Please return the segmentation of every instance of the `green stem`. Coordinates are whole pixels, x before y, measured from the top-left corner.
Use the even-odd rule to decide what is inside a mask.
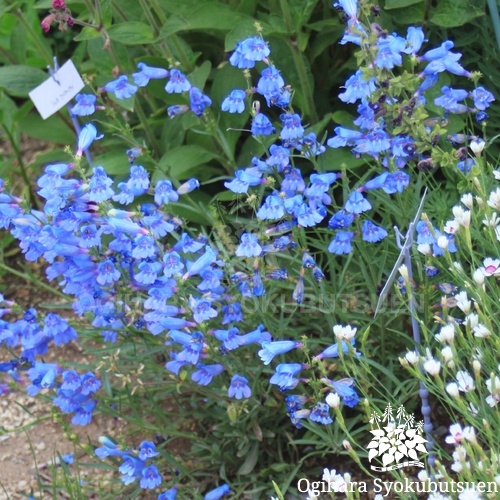
[[[498,7],[496,0],[487,0],[488,5],[492,22],[494,29],[499,49],[500,51],[500,17]]]
[[[160,31],[152,14],[148,4],[143,0],[139,0],[139,2],[144,13],[147,18],[149,23],[153,29],[155,33],[156,37],[158,37]]]
[[[298,46],[295,41],[290,37],[288,41],[299,77],[302,92],[305,98],[305,113],[314,123],[318,122],[318,117],[313,98],[313,90],[308,75],[308,71],[305,66],[303,55],[300,51]],[[295,33],[293,23],[293,18],[291,14],[287,0],[280,0],[281,9],[289,34],[295,36]]]
[[[150,144],[157,155],[161,157],[161,150],[156,138],[152,130],[142,107],[138,99],[136,98],[134,105],[135,110],[143,127]]]
[[[28,201],[32,204],[34,199],[28,174],[24,163],[22,157],[20,150],[12,134],[5,125],[2,127],[6,134],[14,152],[15,156],[21,172],[21,174],[26,185],[28,190]]]
[[[51,55],[47,50],[43,43],[40,40],[40,35],[36,34],[32,27],[27,21],[24,16],[23,12],[19,8],[15,14],[16,16],[21,22],[30,35],[40,54],[45,59],[48,64],[52,64],[53,63]]]
[[[30,273],[31,274],[25,274],[2,263],[0,263],[0,268],[25,280],[29,283],[35,283],[39,287],[45,289],[53,294],[65,299],[68,300],[68,297],[63,293],[56,290],[43,282]]]

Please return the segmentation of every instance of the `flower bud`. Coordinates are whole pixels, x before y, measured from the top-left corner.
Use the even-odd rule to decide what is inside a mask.
[[[331,392],[326,396],[325,400],[328,405],[332,408],[334,409],[338,409],[340,405],[340,398],[338,394],[336,393]]]
[[[449,395],[455,399],[456,399],[460,398],[458,385],[454,382],[453,382],[446,385],[446,391]]]

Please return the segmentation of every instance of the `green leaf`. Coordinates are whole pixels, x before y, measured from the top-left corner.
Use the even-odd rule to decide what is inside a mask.
[[[392,9],[407,7],[408,6],[423,2],[423,0],[386,0],[385,5],[385,9],[389,10]]]
[[[79,34],[72,40],[77,41],[83,41],[90,40],[92,39],[101,37],[101,36],[100,32],[96,29],[89,27],[83,27],[83,28]]]
[[[203,29],[226,30],[233,29],[236,23],[239,23],[249,18],[244,14],[237,12],[229,6],[218,2],[213,2],[211,3],[205,4],[194,10],[191,15],[188,16],[187,20],[190,25],[190,29]]]
[[[38,114],[32,113],[20,121],[20,130],[31,137],[50,142],[67,145],[72,145],[75,141],[75,132],[62,120],[60,116],[56,114],[45,120],[42,119]]]
[[[162,169],[167,171],[169,176],[173,177],[174,179],[181,180],[189,178],[193,173],[193,169],[198,166],[207,163],[214,158],[215,154],[200,146],[192,145],[186,145],[174,149],[166,153],[160,160],[159,165]]]
[[[30,91],[32,90],[44,81],[48,76],[45,72],[39,69],[28,66],[20,65],[16,65],[12,66],[0,67],[0,88],[3,88],[9,94],[16,97],[27,97]]]
[[[212,65],[210,61],[205,61],[191,73],[188,76],[189,81],[195,86],[199,88],[199,89],[203,89],[210,73]]]
[[[119,42],[125,45],[133,45],[148,44],[153,42],[155,37],[152,29],[149,25],[139,22],[133,21],[115,25],[110,27],[107,32],[111,40]]]
[[[431,22],[439,26],[447,28],[462,26],[475,18],[485,14],[483,10],[471,5],[468,0],[441,0],[437,5],[431,17]]]
[[[121,175],[126,176],[130,171],[130,165],[126,155],[122,151],[120,152],[116,151],[97,156],[93,160],[95,165],[99,165],[103,166],[107,173],[111,175]]]
[[[255,443],[250,451],[247,456],[246,459],[237,472],[237,475],[246,475],[250,474],[253,470],[258,460],[259,443]]]

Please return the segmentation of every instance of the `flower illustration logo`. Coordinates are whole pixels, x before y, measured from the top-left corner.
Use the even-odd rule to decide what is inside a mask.
[[[423,425],[423,421],[416,422],[414,416],[406,412],[405,408],[401,405],[397,410],[395,419],[392,406],[388,404],[382,416],[373,412],[370,421],[372,428],[371,433],[373,437],[367,448],[369,452],[368,458],[370,462],[376,457],[380,457],[384,466],[382,467],[371,465],[372,470],[383,472],[410,466],[424,467],[424,465],[419,459],[418,452],[423,453],[427,452],[425,444],[428,441],[422,437]],[[408,459],[403,462],[400,461],[404,459]]]

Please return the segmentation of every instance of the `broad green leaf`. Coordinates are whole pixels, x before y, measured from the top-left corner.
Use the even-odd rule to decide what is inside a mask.
[[[121,175],[126,176],[130,171],[130,164],[126,155],[123,151],[116,151],[114,152],[106,153],[93,158],[94,165],[99,165],[103,166],[107,173],[111,175]]]
[[[415,4],[423,2],[423,0],[386,0],[385,5],[385,9],[393,9],[406,7]]]
[[[249,453],[247,454],[246,459],[237,472],[237,475],[246,475],[250,474],[253,470],[258,460],[259,443],[255,443]]]
[[[166,153],[160,160],[159,165],[163,170],[167,171],[168,175],[178,180],[183,180],[188,178],[193,175],[193,168],[209,162],[215,155],[213,153],[202,147],[193,145],[186,145],[174,149]]]
[[[17,112],[17,108],[15,102],[7,96],[4,92],[0,92],[0,122],[3,126],[7,127],[8,130],[12,132],[13,126],[14,117]]]
[[[0,88],[3,88],[9,94],[16,97],[27,97],[30,91],[32,90],[49,77],[45,72],[39,69],[28,66],[20,65],[10,66],[0,67]]]
[[[168,20],[162,27],[160,31],[160,38],[168,37],[176,33],[185,29],[189,29],[189,22],[185,19],[177,15],[172,15]]]
[[[199,66],[191,73],[188,76],[189,81],[195,86],[201,89],[203,89],[210,73],[211,69],[211,61],[205,61]]]
[[[31,137],[54,143],[68,145],[73,145],[76,139],[74,131],[68,124],[64,122],[57,113],[44,121],[38,113],[32,113],[20,121],[20,130]]]
[[[120,42],[126,45],[133,45],[148,44],[154,42],[154,33],[151,27],[144,23],[133,21],[124,23],[117,24],[110,27],[107,32],[111,40]]]
[[[92,39],[101,37],[101,33],[96,29],[88,27],[84,27],[81,31],[74,39],[76,41],[83,41],[90,40]]]
[[[433,13],[430,19],[432,23],[442,27],[448,28],[461,26],[469,22],[475,18],[485,14],[484,10],[475,7],[467,0],[441,0],[433,11]]]

